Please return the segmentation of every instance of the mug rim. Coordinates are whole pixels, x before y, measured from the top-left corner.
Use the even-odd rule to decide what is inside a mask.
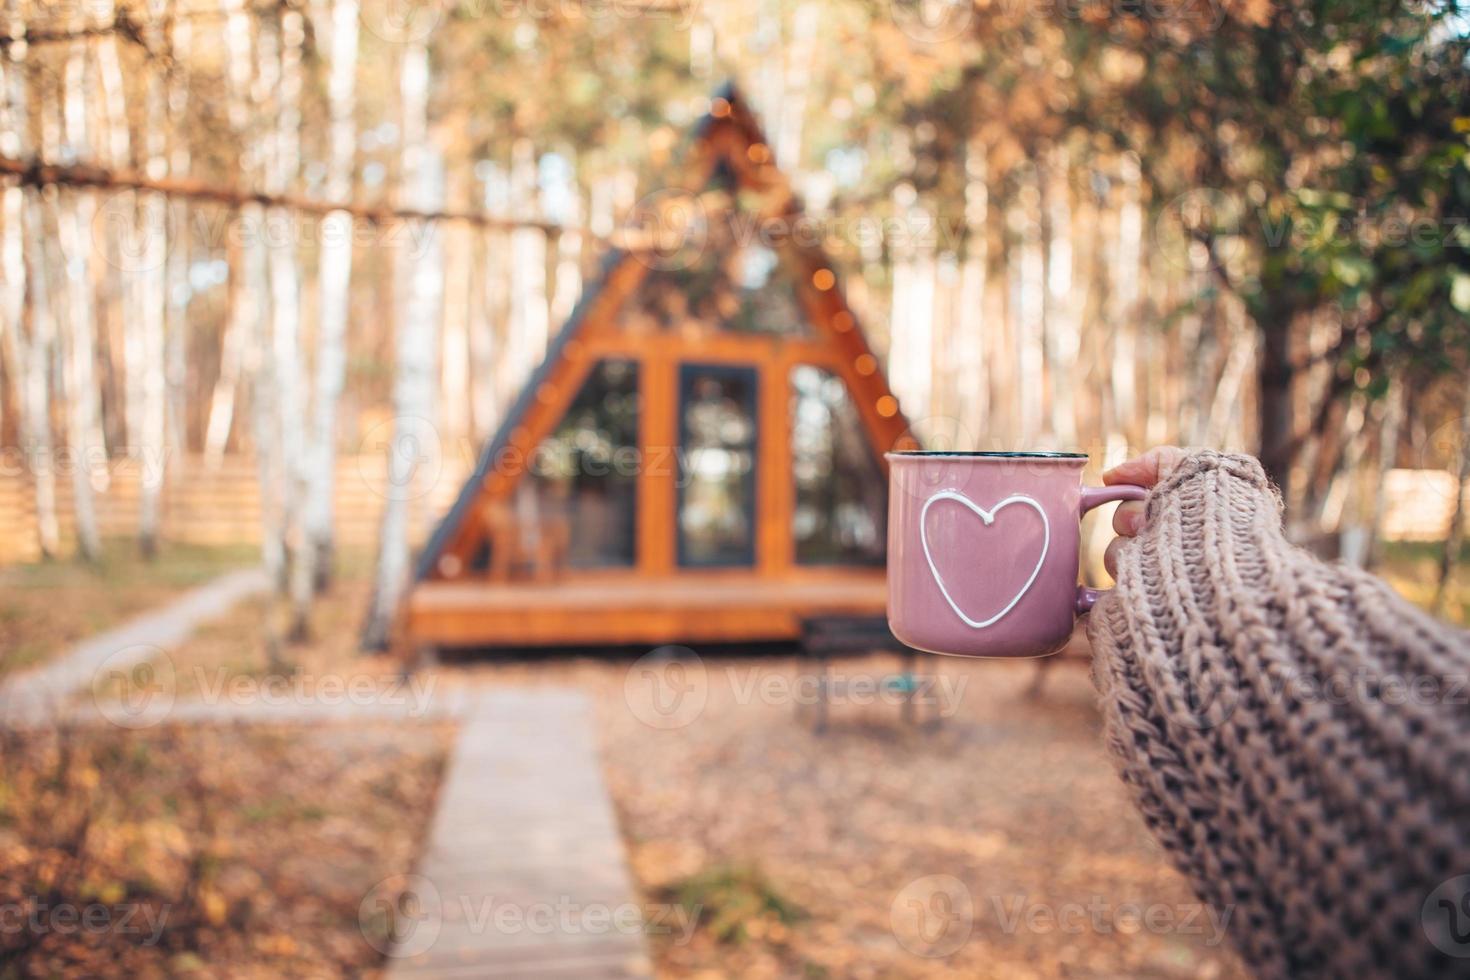
[[[890,456],[918,458],[985,458],[1086,460],[1090,458],[1087,453],[1056,451],[964,451],[942,450],[893,450],[886,454]]]

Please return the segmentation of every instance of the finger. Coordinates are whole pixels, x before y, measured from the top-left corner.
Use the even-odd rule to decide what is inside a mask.
[[[1118,575],[1118,566],[1117,561],[1119,552],[1128,539],[1119,537],[1112,540],[1106,548],[1104,556],[1104,566],[1108,573],[1116,580]]]
[[[1151,487],[1166,479],[1188,455],[1183,448],[1171,446],[1154,448],[1105,472],[1102,476],[1104,484],[1130,484],[1147,487]]]
[[[1144,524],[1145,514],[1145,505],[1143,501],[1124,501],[1115,510],[1112,521],[1114,530],[1117,534],[1130,537],[1135,536]]]

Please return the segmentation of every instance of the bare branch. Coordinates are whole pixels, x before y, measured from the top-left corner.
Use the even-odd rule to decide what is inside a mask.
[[[404,220],[457,221],[488,229],[504,230],[535,228],[552,235],[576,229],[549,221],[500,218],[472,211],[426,210],[346,203],[339,204],[290,194],[271,194],[215,184],[188,178],[153,179],[132,171],[111,169],[87,164],[59,165],[37,160],[24,160],[0,156],[0,175],[14,176],[25,186],[90,187],[100,189],[152,191],[171,197],[214,203],[234,209],[250,204],[322,215],[343,210],[357,219],[381,224]]]

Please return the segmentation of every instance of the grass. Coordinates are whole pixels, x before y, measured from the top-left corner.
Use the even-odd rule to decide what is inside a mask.
[[[780,893],[769,879],[756,867],[744,865],[720,865],[700,871],[665,890],[665,898],[680,906],[720,943],[738,943],[747,940],[751,923],[791,925],[805,917],[802,909]]]
[[[1382,556],[1376,571],[1407,599],[1426,609],[1432,608],[1438,584],[1438,571],[1443,545],[1438,542],[1388,542],[1383,545]],[[1461,551],[1458,573],[1451,582],[1444,609],[1439,614],[1452,623],[1470,626],[1470,542]]]
[[[200,584],[229,569],[247,566],[258,560],[258,549],[250,545],[209,546],[180,544],[166,545],[155,560],[144,559],[131,539],[106,540],[100,561],[94,564],[68,559],[0,568],[0,675],[35,665],[70,644],[160,604],[181,591]]]

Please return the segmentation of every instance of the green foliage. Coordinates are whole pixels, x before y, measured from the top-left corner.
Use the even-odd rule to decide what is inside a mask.
[[[703,870],[667,889],[667,898],[683,907],[696,917],[700,928],[722,943],[738,943],[746,940],[748,926],[752,921],[765,920],[789,926],[804,917],[804,911],[779,893],[765,875],[756,868],[738,865],[720,865]]]
[[[1225,12],[1217,26],[1189,29],[1176,5],[1143,5],[1126,31],[1079,18],[1067,23],[1068,49],[1078,61],[1078,125],[1104,128],[1141,158],[1157,206],[1203,187],[1218,197],[1217,210],[1232,215],[1231,227],[1196,228],[1212,246],[1228,233],[1247,248],[1212,264],[1212,274],[1242,298],[1262,331],[1286,330],[1300,315],[1335,306],[1348,328],[1342,352],[1347,376],[1371,393],[1387,367],[1411,367],[1432,375],[1461,364],[1470,346],[1465,315],[1470,302],[1470,183],[1470,79],[1466,16],[1456,1],[1426,5],[1365,0],[1355,3],[1245,4]],[[1143,67],[1118,84],[1109,80],[1106,65],[1123,59]]]

